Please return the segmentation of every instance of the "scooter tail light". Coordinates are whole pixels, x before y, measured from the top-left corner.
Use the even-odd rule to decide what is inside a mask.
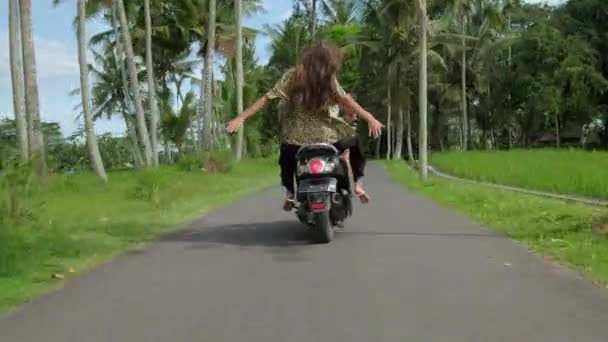
[[[321,210],[325,208],[325,203],[312,203],[310,206],[312,210]]]
[[[324,172],[325,167],[325,163],[321,160],[317,159],[312,159],[308,164],[309,169],[311,174],[318,174]]]

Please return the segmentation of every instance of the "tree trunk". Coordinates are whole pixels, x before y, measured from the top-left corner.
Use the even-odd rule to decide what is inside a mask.
[[[77,0],[78,20],[77,38],[78,44],[78,51],[80,75],[80,83],[82,103],[83,112],[86,134],[86,139],[92,166],[96,175],[107,182],[107,176],[100,153],[95,133],[94,124],[91,112],[90,103],[89,82],[88,75],[89,71],[86,53],[86,5],[85,0]]]
[[[165,138],[164,141],[163,148],[164,146],[164,162],[167,164],[172,164],[173,162],[173,158],[170,144],[171,144],[169,140]],[[181,146],[176,146],[177,150],[177,153],[180,154],[181,152]]]
[[[29,151],[28,126],[24,105],[23,72],[21,49],[21,34],[19,18],[20,17],[19,4],[19,0],[9,0],[9,29],[10,43],[9,47],[13,100],[14,111],[17,129],[17,139],[19,152],[21,161],[25,162],[29,160]]]
[[[404,111],[403,104],[401,103],[399,104],[397,121],[395,131],[396,131],[395,136],[395,148],[393,154],[393,159],[398,160],[402,159],[403,140],[404,126],[404,115]]]
[[[128,114],[134,112],[132,101],[130,97],[128,74],[125,68],[124,57],[124,49],[121,39],[121,35],[119,27],[119,18],[116,0],[115,2],[114,0],[112,8],[112,25],[115,37],[116,37],[116,60],[120,67],[120,72],[122,81],[123,99],[121,104],[123,108],[123,116],[127,130],[128,137],[131,139],[132,145],[132,151],[137,168],[143,168],[145,165],[140,145],[137,138],[137,133],[135,128],[132,124]]]
[[[128,137],[131,144],[132,152],[136,167],[139,168],[143,168],[145,165],[144,159],[142,155],[137,136],[136,130],[132,123],[123,103],[123,119],[124,119]]]
[[[242,34],[242,24],[241,20],[242,14],[242,0],[235,0],[235,7],[236,37],[236,90],[237,112],[239,115],[243,110],[243,87],[244,81],[242,47],[243,43]],[[238,132],[237,138],[236,155],[236,159],[237,161],[242,159],[243,153],[244,127],[241,127]]]
[[[213,73],[212,71],[213,67],[216,33],[216,0],[209,0],[209,9],[207,47],[205,58],[205,67],[206,71],[205,86],[205,120],[203,128],[204,132],[203,149],[207,150],[211,149],[212,141],[213,101]]]
[[[556,142],[556,147],[559,148],[561,147],[560,127],[560,125],[559,115],[556,111],[554,115],[555,120],[555,124]]]
[[[462,38],[461,36],[462,52],[461,79],[462,96],[462,100],[463,136],[463,140],[462,150],[466,151],[468,148],[468,139],[469,135],[468,118],[467,100],[466,77],[467,66],[466,43],[465,35],[466,33],[466,17],[463,13],[461,20],[461,30]]]
[[[35,170],[39,176],[45,177],[48,172],[46,161],[45,148],[39,105],[39,97],[37,79],[35,51],[33,37],[33,31],[31,0],[20,0],[20,19],[22,40],[23,67],[25,87],[25,105],[32,127],[32,136],[30,141],[31,157],[34,163]]]
[[[420,116],[419,131],[419,149],[420,171],[422,178],[425,179],[428,177],[428,163],[427,146],[428,142],[427,133],[427,109],[428,111],[427,98],[428,94],[427,89],[427,35],[427,17],[426,0],[418,0],[419,10],[419,17],[421,30],[420,43],[420,49],[419,90],[419,112]]]
[[[153,164],[152,157],[152,150],[147,127],[145,117],[140,90],[133,48],[130,34],[128,27],[127,19],[123,0],[114,0],[117,4],[117,10],[120,20],[122,41],[126,54],[126,59],[135,111],[137,122],[139,137],[144,148],[144,154],[146,166],[150,166]]]
[[[387,129],[387,145],[386,158],[388,161],[391,157],[392,149],[392,99],[391,89],[390,82],[387,88],[387,123],[386,127]]]
[[[148,87],[148,92],[150,107],[150,139],[153,165],[157,167],[159,163],[158,138],[158,123],[160,115],[155,88],[154,68],[152,52],[152,29],[150,7],[150,0],[144,0],[144,9],[146,32],[146,64]]]
[[[407,136],[406,141],[407,147],[408,159],[409,163],[413,165],[414,163],[414,156],[412,144],[412,128],[411,113],[409,108],[408,107],[406,115],[407,123],[407,133],[406,131]]]
[[[380,159],[380,155],[381,147],[382,140],[380,136],[376,141],[375,148],[375,157],[376,159]]]
[[[197,118],[196,123],[196,130],[198,134],[197,149],[201,150],[203,147],[203,142],[205,139],[204,125],[205,107],[205,103],[206,99],[205,97],[206,81],[206,77],[205,66],[201,67],[200,90],[200,94],[199,101]]]
[[[128,77],[124,62],[124,50],[121,38],[121,34],[119,28],[119,22],[117,4],[115,1],[112,10],[112,23],[114,34],[116,38],[116,61],[120,66],[120,70],[122,82],[124,101],[123,105],[127,111],[133,112],[132,103],[130,99],[130,95]]]
[[[312,0],[312,10],[311,17],[312,15],[311,22],[311,36],[314,43],[316,40],[317,17],[317,13],[316,15],[317,9],[317,0]]]

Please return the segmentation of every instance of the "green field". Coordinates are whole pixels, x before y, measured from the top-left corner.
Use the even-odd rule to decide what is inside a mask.
[[[564,194],[569,194],[602,199],[608,199],[608,152],[590,152],[578,150],[515,150],[506,152],[496,151],[455,152],[439,153],[432,155],[432,165],[443,171],[454,175],[472,179],[515,186]]]
[[[524,243],[534,250],[586,274],[593,280],[603,285],[608,284],[608,209],[571,204],[560,201],[545,199],[517,193],[489,188],[481,185],[472,185],[433,177],[424,182],[409,168],[402,163],[391,162],[385,164],[389,175],[399,183],[430,198],[441,205],[456,209],[480,224]]]
[[[19,223],[0,223],[0,311],[8,309],[56,286],[77,273],[141,243],[158,237],[162,233],[176,229],[213,208],[225,205],[245,195],[278,182],[276,162],[267,160],[243,161],[226,174],[205,174],[199,171],[187,172],[168,167],[153,171],[123,171],[110,173],[110,183],[104,184],[91,174],[68,176],[54,175],[44,190],[29,196],[18,196],[20,203],[15,204],[31,211],[31,216]],[[4,205],[10,198],[7,189],[0,192]]]

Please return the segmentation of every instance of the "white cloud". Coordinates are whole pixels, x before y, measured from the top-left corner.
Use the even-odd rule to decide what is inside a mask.
[[[64,42],[59,40],[49,39],[35,36],[34,40],[36,57],[37,71],[37,75],[39,79],[48,79],[52,78],[77,75],[79,71],[77,51]],[[5,80],[9,79],[10,74],[9,43],[8,31],[0,32],[0,46],[6,47],[0,50],[0,79]]]

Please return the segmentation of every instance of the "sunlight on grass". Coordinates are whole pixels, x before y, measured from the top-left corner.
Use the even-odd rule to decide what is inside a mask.
[[[518,186],[530,189],[597,198],[608,199],[608,152],[590,152],[578,150],[557,150],[543,149],[536,150],[491,151],[457,152],[438,153],[432,156],[432,164],[441,170],[457,176],[495,183]]]

